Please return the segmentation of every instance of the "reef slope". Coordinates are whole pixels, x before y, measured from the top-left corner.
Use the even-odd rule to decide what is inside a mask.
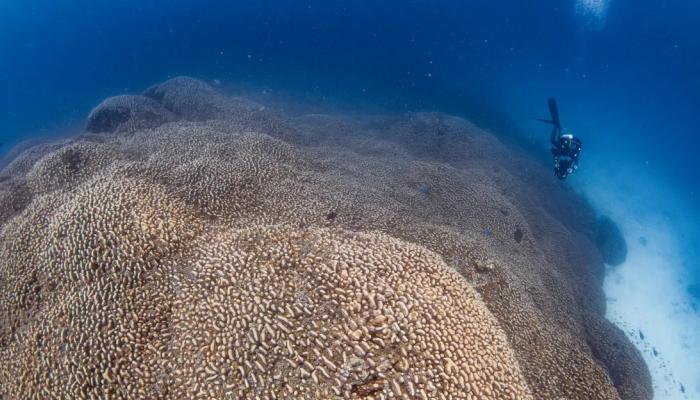
[[[652,399],[650,376],[638,351],[604,318],[603,259],[596,244],[597,216],[579,196],[553,180],[546,168],[463,119],[435,113],[351,118],[327,115],[284,116],[246,99],[226,97],[202,82],[181,76],[138,95],[107,99],[89,115],[86,132],[67,142],[30,145],[3,169],[0,182],[0,398],[115,396],[121,398],[277,398],[290,395],[305,398],[431,398],[494,399]]]

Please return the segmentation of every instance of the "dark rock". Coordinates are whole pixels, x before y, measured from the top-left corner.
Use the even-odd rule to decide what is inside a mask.
[[[127,131],[133,131],[141,129],[155,128],[165,123],[176,120],[175,116],[161,105],[155,101],[144,96],[124,95],[108,98],[92,110],[89,116],[86,127],[86,131],[93,133],[109,133]]]
[[[326,215],[326,219],[329,220],[333,220],[337,217],[337,213],[335,211],[331,211]]]
[[[79,173],[81,162],[81,155],[79,150],[75,149],[69,149],[61,155],[61,159],[67,166],[69,171],[73,174]]]
[[[605,263],[614,266],[622,264],[626,260],[627,252],[627,245],[624,236],[615,222],[607,216],[603,216],[599,218],[595,236],[595,241]]]
[[[517,243],[521,243],[522,240],[524,235],[521,229],[517,228],[514,233],[514,238]]]

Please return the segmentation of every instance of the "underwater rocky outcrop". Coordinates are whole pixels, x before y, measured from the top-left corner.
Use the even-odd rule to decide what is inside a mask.
[[[167,122],[176,120],[176,117],[159,103],[147,97],[139,95],[122,95],[109,98],[104,101],[94,109],[89,115],[85,130],[88,132],[99,133],[111,133],[116,131],[144,129],[157,127]]]
[[[614,221],[609,216],[601,216],[598,220],[596,232],[596,242],[605,263],[614,266],[620,265],[626,260],[627,254],[627,243],[620,229]]]
[[[30,145],[5,167],[0,179],[0,398],[249,398],[586,399],[651,399],[650,376],[638,350],[604,318],[603,258],[595,239],[596,215],[582,198],[558,183],[543,166],[463,119],[435,113],[350,118],[330,115],[284,116],[246,99],[226,97],[199,80],[181,77],[149,89],[142,95],[108,99],[91,112],[86,132],[68,141]]]

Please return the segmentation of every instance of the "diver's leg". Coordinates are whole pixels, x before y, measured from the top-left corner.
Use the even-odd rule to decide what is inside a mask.
[[[552,146],[557,147],[559,146],[558,141],[559,133],[560,133],[558,128],[555,126],[554,125],[550,138],[550,144],[551,142]]]

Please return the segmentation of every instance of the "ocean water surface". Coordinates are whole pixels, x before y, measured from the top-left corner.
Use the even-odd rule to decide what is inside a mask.
[[[241,93],[288,109],[393,112],[436,110],[463,116],[549,163],[548,127],[535,119],[547,117],[546,98],[556,96],[564,126],[584,140],[581,168],[565,183],[586,196],[600,213],[611,216],[621,228],[630,249],[625,263],[607,270],[608,318],[620,326],[641,351],[651,371],[658,399],[700,399],[700,192],[698,108],[700,104],[700,3],[681,0],[544,0],[535,2],[514,0],[354,1],[278,0],[274,1],[164,0],[131,1],[39,0],[33,2],[6,0],[0,6],[0,155],[27,138],[67,136],[81,130],[88,112],[103,99],[114,94],[140,92],[152,84],[177,75],[195,76],[232,93]]]

